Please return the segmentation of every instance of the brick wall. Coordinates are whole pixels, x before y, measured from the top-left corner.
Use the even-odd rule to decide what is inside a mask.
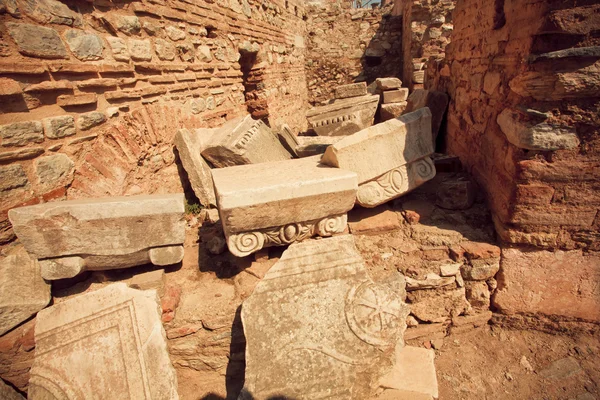
[[[304,112],[307,96],[304,66],[305,11],[301,2],[288,0],[274,1],[233,0],[228,3],[197,0],[77,1],[39,0],[1,0],[0,5],[0,243],[13,238],[6,216],[8,209],[18,205],[67,198],[182,191],[171,140],[178,128],[216,126],[249,110],[276,126],[284,122],[298,130],[305,129]],[[247,65],[241,64],[244,53],[253,55]],[[245,75],[242,67],[254,73]]]
[[[334,88],[339,85],[361,81],[373,82],[377,77],[388,76],[402,77],[401,50],[402,18],[391,14],[392,5],[383,8],[367,9],[353,9],[330,2],[322,4],[313,4],[307,8],[307,43],[306,70],[310,103],[314,105],[333,98]]]

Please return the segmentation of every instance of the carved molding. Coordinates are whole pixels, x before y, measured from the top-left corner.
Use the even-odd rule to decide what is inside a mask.
[[[255,231],[244,232],[230,235],[227,238],[228,247],[231,253],[239,257],[243,257],[253,253],[265,247],[276,246],[282,246],[306,239],[316,235],[326,237],[334,234],[343,232],[347,224],[347,214],[342,214],[306,222],[291,223],[283,226],[274,227]]]

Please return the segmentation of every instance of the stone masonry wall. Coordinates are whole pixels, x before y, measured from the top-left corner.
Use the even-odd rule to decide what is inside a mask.
[[[331,2],[323,4],[312,4],[307,9],[307,43],[306,70],[310,103],[314,105],[334,98],[334,88],[339,85],[361,81],[373,82],[377,77],[389,76],[402,77],[401,50],[401,40],[402,18],[391,15],[392,5],[383,8],[367,9],[352,9]]]
[[[600,322],[600,265],[599,261],[600,239],[600,42],[598,36],[600,5],[594,1],[501,0],[490,2],[479,0],[461,0],[455,5],[453,39],[446,49],[446,59],[429,65],[426,83],[427,88],[447,91],[451,97],[446,140],[448,153],[457,155],[486,192],[499,237],[504,243],[497,291],[492,303],[496,310],[522,319],[547,317],[545,324],[552,327],[557,315],[564,320]]]
[[[174,133],[181,127],[213,127],[248,111],[276,126],[285,123],[299,130],[305,129],[304,110],[307,104],[303,37],[305,33],[304,8],[299,1],[232,0],[228,2],[195,0],[78,1],[38,0],[0,0],[0,243],[14,238],[7,217],[7,210],[18,205],[68,198],[182,191],[172,144]]]

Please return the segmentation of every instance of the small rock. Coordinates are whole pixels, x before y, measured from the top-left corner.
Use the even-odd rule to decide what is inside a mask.
[[[76,134],[75,124],[74,117],[67,115],[65,116],[61,116],[46,118],[42,120],[45,132],[46,137],[52,139],[56,139],[74,135]]]
[[[440,275],[443,277],[447,277],[454,276],[460,273],[460,269],[462,265],[462,263],[454,263],[452,264],[445,264],[440,266]]]
[[[219,222],[220,220],[218,209],[207,209],[207,221],[211,223],[211,224],[215,224]]]
[[[500,266],[500,262],[499,259],[476,259],[470,261],[470,265],[463,265],[461,268],[461,273],[462,277],[466,280],[486,280],[494,277],[499,270]]]
[[[167,26],[165,29],[167,35],[171,40],[175,41],[184,40],[186,36],[185,32],[179,29],[172,26]]]
[[[437,350],[441,349],[444,343],[444,339],[440,338],[439,339],[435,339],[431,340],[431,344],[433,348]]]
[[[206,243],[206,247],[209,253],[216,255],[221,254],[225,251],[226,246],[226,242],[225,241],[222,237],[218,236],[214,236]]]
[[[163,268],[157,270],[135,275],[131,278],[128,283],[130,287],[135,289],[144,290],[155,289],[160,297],[162,297],[164,293],[165,282],[166,276]]]
[[[508,381],[512,381],[514,379],[512,375],[508,372],[505,373],[505,377]]]
[[[435,288],[450,285],[456,281],[454,276],[442,278],[436,274],[428,274],[425,280],[417,280],[406,276],[406,289],[409,291]]]
[[[419,323],[414,316],[410,315],[409,315],[406,320],[407,326],[411,327],[415,327],[419,325]]]
[[[525,355],[523,355],[520,360],[520,362],[521,366],[525,368],[528,372],[533,372],[534,370],[529,361],[528,360]]]

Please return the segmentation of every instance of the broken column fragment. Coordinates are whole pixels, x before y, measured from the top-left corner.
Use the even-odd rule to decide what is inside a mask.
[[[431,133],[431,114],[428,108],[422,108],[412,113],[375,125],[343,139],[328,148],[321,159],[323,164],[356,172],[358,176],[359,187],[356,202],[362,206],[371,208],[398,197],[414,189],[435,176],[435,168],[430,156],[434,150]]]
[[[210,167],[201,155],[202,151],[214,133],[214,129],[193,129],[195,130],[180,129],[175,136],[174,143],[177,149],[182,165],[186,172],[194,193],[202,205],[206,207],[217,205],[210,171]]]
[[[9,218],[16,234],[28,252],[40,261],[42,278],[50,280],[73,277],[86,270],[101,270],[130,267],[150,263],[161,266],[178,263],[182,260],[185,235],[184,204],[183,194],[170,194],[166,195],[147,195],[75,200],[47,203],[31,206],[17,208],[9,210]]]
[[[104,398],[153,399],[178,399],[176,374],[167,353],[166,337],[161,320],[161,313],[158,297],[155,290],[141,291],[128,288],[125,283],[116,283],[99,290],[64,301],[38,313],[35,329],[36,351],[29,384],[28,399],[100,399]]]
[[[292,155],[285,149],[274,132],[261,120],[255,120],[249,115],[226,122],[222,127],[215,129],[212,137],[201,153],[213,166],[220,168],[237,165],[254,164],[291,159]]]
[[[257,251],[264,247],[286,245],[315,235],[326,236],[345,231],[347,221],[347,211],[352,208],[356,197],[357,181],[355,172],[324,166],[319,163],[320,156],[299,159],[232,167],[212,170],[220,217],[230,252],[237,256],[242,257]]]
[[[341,136],[350,135],[372,125],[377,108],[380,96],[378,95],[364,95],[366,96],[355,97],[335,100],[332,104],[312,108],[307,112],[308,126],[320,136]]]
[[[246,341],[246,369],[245,384],[240,399],[265,400],[275,398],[306,399],[368,399],[379,384],[380,379],[390,371],[397,346],[406,328],[405,323],[409,308],[389,286],[373,283],[350,234],[319,240],[311,240],[291,245],[257,285],[251,296],[243,302],[241,315]]]
[[[51,301],[50,286],[41,276],[39,263],[28,255],[26,251],[22,248],[16,252],[0,260],[0,336],[21,323],[45,307]]]

